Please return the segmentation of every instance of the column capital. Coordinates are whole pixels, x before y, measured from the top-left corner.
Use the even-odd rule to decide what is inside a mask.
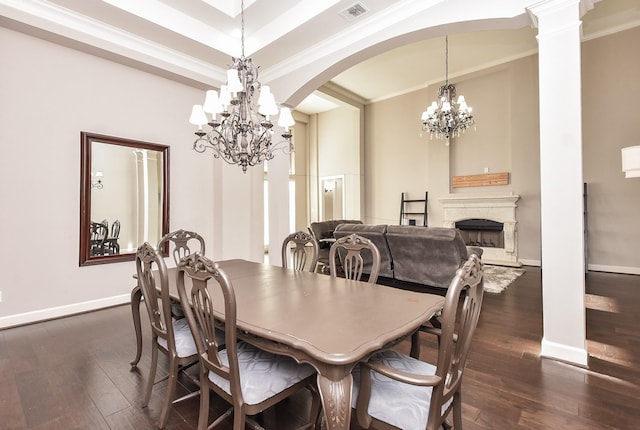
[[[563,19],[566,13],[570,13],[572,15],[568,18],[573,18],[574,8],[576,4],[579,9],[579,16],[580,18],[593,8],[596,3],[602,0],[541,0],[528,5],[526,9],[534,28],[540,28],[540,18],[554,18]]]

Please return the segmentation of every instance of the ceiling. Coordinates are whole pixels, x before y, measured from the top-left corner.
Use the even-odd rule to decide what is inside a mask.
[[[218,87],[226,79],[225,72],[233,56],[242,55],[241,28],[244,23],[245,35],[244,54],[260,66],[262,84],[294,76],[306,65],[321,64],[327,51],[348,52],[341,61],[330,63],[323,78],[294,104],[301,112],[312,113],[330,109],[336,106],[334,102],[320,93],[308,94],[329,80],[331,85],[345,90],[367,103],[421,88],[444,79],[445,69],[445,34],[449,34],[449,79],[531,54],[537,51],[536,32],[521,5],[533,2],[510,0],[514,7],[510,10],[497,0],[478,2],[472,0],[245,0],[243,17],[239,0],[0,0],[0,25],[48,39],[147,70],[203,88]],[[583,18],[583,35],[585,40],[640,25],[640,0],[601,0]],[[472,26],[465,23],[482,14],[482,7],[490,3],[505,9],[503,19],[479,20]]]

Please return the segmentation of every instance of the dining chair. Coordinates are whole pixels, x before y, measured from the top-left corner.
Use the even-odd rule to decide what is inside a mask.
[[[320,400],[315,386],[316,372],[309,364],[299,364],[291,357],[269,353],[237,339],[237,305],[233,286],[226,273],[214,262],[199,254],[192,254],[179,262],[177,284],[179,296],[185,310],[186,316],[193,333],[200,327],[202,336],[194,336],[200,362],[200,383],[201,391],[198,430],[215,427],[233,413],[233,430],[244,430],[246,423],[255,428],[262,428],[251,417],[278,403],[301,389],[309,388],[312,395],[310,422],[302,428],[314,428],[320,414]],[[231,408],[209,425],[209,389],[231,404]],[[216,333],[221,327],[225,331],[225,349],[219,349]],[[217,319],[214,314],[220,315],[224,311],[223,320]],[[189,294],[185,285],[191,285]]]
[[[168,277],[164,259],[153,246],[146,242],[138,248],[136,255],[136,267],[137,277],[148,313],[151,327],[152,339],[151,345],[152,357],[148,378],[146,384],[142,407],[146,407],[149,402],[153,385],[168,378],[168,383],[158,425],[161,429],[167,424],[168,415],[173,403],[198,395],[198,391],[190,393],[178,399],[174,399],[178,374],[198,362],[197,349],[187,321],[183,319],[172,319],[170,306]],[[155,382],[159,351],[167,355],[169,362],[168,376]]]
[[[112,224],[111,229],[111,234],[107,238],[105,242],[105,247],[106,253],[111,254],[119,254],[120,248],[118,241],[120,232],[121,224],[119,220],[115,220]]]
[[[172,254],[176,267],[182,258],[194,252],[198,252],[204,255],[205,253],[205,242],[203,237],[196,232],[180,229],[169,233],[168,233],[161,238],[158,243],[157,248],[159,251],[167,243],[174,245],[173,246]],[[192,249],[190,248],[197,244],[197,248]]]
[[[108,228],[102,223],[90,222],[90,256],[96,256],[105,254],[105,243],[108,233]]]
[[[182,258],[189,255],[193,252],[198,252],[205,255],[205,242],[203,237],[196,232],[180,229],[166,234],[158,241],[157,250],[161,251],[166,243],[170,245],[172,255],[176,266]],[[175,318],[184,318],[184,310],[179,302],[172,300],[171,310],[172,314]],[[193,251],[191,247],[193,245]]]
[[[376,428],[387,425],[406,430],[434,430],[451,426],[447,419],[452,414],[454,430],[462,430],[462,417],[461,384],[469,348],[479,318],[483,297],[483,272],[480,260],[474,253],[457,272],[448,289],[442,313],[442,326],[439,333],[438,357],[435,365],[400,353],[392,349],[377,353],[353,372],[354,378],[352,405],[356,410],[357,422],[364,428],[369,428],[374,422]]]
[[[309,234],[303,231],[298,231],[287,236],[283,242],[282,247],[282,267],[300,271],[309,270],[307,271],[315,272],[317,266],[319,254],[319,247],[317,241]]]
[[[329,254],[330,275],[336,277],[338,272],[337,265],[339,256],[346,280],[347,279],[360,280],[363,273],[368,272],[368,283],[376,283],[380,269],[381,259],[380,252],[374,243],[370,240],[354,233],[337,239],[331,246]]]

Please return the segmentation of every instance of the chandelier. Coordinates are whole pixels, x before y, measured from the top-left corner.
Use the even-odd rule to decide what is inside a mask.
[[[446,54],[445,84],[438,89],[438,101],[433,101],[422,114],[421,118],[423,131],[429,132],[430,137],[432,140],[434,136],[438,139],[445,138],[448,146],[450,137],[457,137],[475,123],[472,113],[472,108],[468,106],[463,95],[459,96],[456,102],[454,102],[456,95],[456,88],[454,84],[449,84],[448,79],[448,36],[445,36]]]
[[[278,114],[278,108],[269,87],[258,82],[258,67],[253,64],[250,58],[245,58],[244,43],[244,1],[241,1],[241,43],[242,49],[240,58],[232,58],[233,64],[227,71],[227,84],[220,87],[220,94],[214,90],[207,90],[204,105],[194,105],[188,122],[198,126],[193,148],[197,152],[202,153],[211,148],[215,158],[220,158],[230,164],[239,165],[245,174],[249,166],[255,166],[274,158],[274,152],[278,150],[288,154],[294,150],[291,141],[292,134],[289,128],[295,124],[290,108],[281,107],[277,125],[284,128],[283,141],[273,144],[271,140],[273,134],[271,117]],[[207,123],[212,129],[207,132],[202,129]],[[211,119],[206,115],[211,114]]]

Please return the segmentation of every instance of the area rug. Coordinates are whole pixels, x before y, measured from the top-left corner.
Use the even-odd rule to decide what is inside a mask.
[[[484,291],[488,293],[498,294],[505,290],[511,283],[526,271],[523,269],[510,267],[489,265],[484,264]]]

